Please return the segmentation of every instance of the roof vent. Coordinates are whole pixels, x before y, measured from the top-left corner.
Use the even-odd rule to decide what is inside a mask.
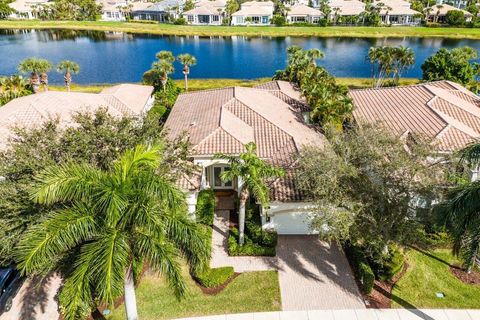
[[[196,122],[194,121],[190,123],[189,126],[192,127],[196,125]]]

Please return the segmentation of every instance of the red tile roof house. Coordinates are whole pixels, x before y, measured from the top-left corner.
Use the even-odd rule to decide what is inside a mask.
[[[276,229],[279,234],[311,234],[308,212],[309,203],[295,184],[293,169],[295,155],[303,146],[310,145],[321,147],[326,143],[325,137],[311,126],[304,122],[304,113],[308,111],[299,94],[288,82],[274,81],[254,88],[234,87],[180,94],[165,124],[169,136],[173,139],[183,134],[187,134],[192,144],[192,161],[201,168],[200,174],[182,181],[182,187],[188,191],[189,211],[193,214],[195,210],[196,198],[200,189],[211,188],[216,191],[232,190],[238,192],[242,182],[238,179],[232,183],[223,182],[219,176],[228,166],[226,160],[214,159],[214,154],[221,153],[235,155],[245,151],[244,145],[250,142],[255,142],[259,156],[272,164],[285,168],[286,173],[285,177],[271,181],[271,202],[268,212],[262,212],[262,221],[264,228]]]
[[[195,92],[180,95],[165,125],[171,139],[187,133],[193,146],[192,157],[194,162],[202,168],[197,176],[183,179],[181,186],[188,191],[189,210],[193,215],[199,190],[210,187],[216,190],[238,190],[239,181],[229,184],[221,181],[219,174],[228,167],[225,161],[212,159],[216,153],[238,154],[244,150],[244,145],[250,141],[256,142],[259,156],[273,164],[285,168],[287,175],[270,183],[272,203],[267,211],[262,213],[263,228],[274,228],[280,234],[312,234],[310,226],[309,202],[296,185],[293,172],[295,155],[305,145],[323,147],[326,142],[325,137],[304,121],[308,109],[299,94],[288,82],[274,81],[252,88],[237,87]],[[399,136],[411,134],[420,135],[432,140],[439,152],[453,152],[480,138],[480,98],[459,85],[448,81],[440,81],[418,85],[392,88],[353,90],[349,93],[354,103],[354,117],[358,123],[366,122],[375,123],[379,121],[388,129]]]

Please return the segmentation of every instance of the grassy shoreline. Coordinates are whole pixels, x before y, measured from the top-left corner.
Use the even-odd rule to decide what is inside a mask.
[[[0,21],[0,29],[60,29],[106,31],[166,35],[207,36],[249,36],[256,37],[260,36],[277,37],[293,36],[336,37],[368,37],[372,38],[395,37],[434,37],[464,39],[480,39],[480,29],[466,28],[451,28],[403,27],[343,27],[339,26],[323,27],[278,27],[272,26],[260,27],[252,26],[248,27],[230,26],[181,26],[165,24],[153,24],[97,21],[92,22],[86,21],[50,21],[22,20],[20,21]]]

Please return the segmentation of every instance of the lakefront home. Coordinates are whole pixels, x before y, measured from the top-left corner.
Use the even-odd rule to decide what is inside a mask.
[[[402,0],[376,0],[372,4],[379,8],[379,12],[382,24],[389,25],[415,25],[421,23],[421,13],[410,8],[412,3]]]
[[[188,24],[197,25],[222,25],[225,12],[226,0],[216,0],[212,1],[206,0],[195,3],[194,9],[187,11],[183,12],[182,16],[185,18]]]
[[[182,11],[185,1],[183,0],[164,0],[154,3],[150,2],[150,5],[145,8],[143,8],[132,10],[132,16],[134,20],[144,20],[162,22],[167,22],[173,19],[177,19]]]
[[[35,12],[36,7],[47,4],[50,0],[15,0],[7,5],[15,11],[7,17],[13,19],[37,19]]]
[[[270,1],[249,1],[241,4],[241,9],[238,11],[232,14],[232,25],[270,25],[274,10],[274,3]]]
[[[426,9],[425,9],[427,16],[427,21],[430,22],[434,23],[445,24],[447,23],[446,18],[447,13],[450,11],[457,10],[455,11],[460,11],[464,14],[465,22],[469,22],[472,20],[473,16],[471,13],[465,10],[459,9],[447,4],[438,4],[440,5],[435,5]]]
[[[185,93],[179,96],[165,124],[168,136],[171,140],[187,134],[192,146],[191,156],[194,162],[199,168],[199,172],[191,177],[186,177],[179,183],[188,193],[189,213],[194,214],[197,196],[201,189],[211,188],[218,193],[239,192],[243,183],[240,179],[230,182],[222,181],[221,173],[229,169],[227,160],[214,158],[217,153],[237,155],[245,151],[245,145],[250,142],[255,142],[259,156],[274,165],[284,168],[286,173],[284,177],[270,181],[271,198],[270,207],[261,213],[263,228],[274,229],[280,234],[311,234],[309,204],[302,191],[296,185],[294,173],[295,156],[302,147],[310,145],[322,148],[326,142],[325,137],[312,126],[304,121],[304,115],[309,112],[299,94],[290,83],[282,81],[274,81],[252,88],[234,87]]]
[[[114,0],[113,0],[105,0],[96,2],[102,6],[102,10],[101,21],[125,21],[129,19],[133,11],[143,10],[151,6],[152,4],[151,2],[143,1]]]
[[[110,115],[120,117],[125,115],[129,116],[138,117],[143,116],[153,105],[154,101],[153,92],[154,88],[150,86],[131,84],[120,84],[103,90],[99,93],[89,93],[71,92],[49,91],[22,97],[12,100],[0,108],[0,149],[6,147],[9,139],[14,137],[12,130],[13,127],[31,128],[39,125],[53,118],[58,118],[60,126],[66,127],[73,124],[73,116],[78,113],[83,112],[87,112],[91,113],[100,108],[106,108]]]
[[[328,4],[331,9],[329,17],[331,20],[336,21],[339,16],[348,17],[357,16],[364,12],[366,5],[362,2],[358,0],[329,0]]]
[[[325,16],[324,13],[319,10],[313,8],[303,4],[299,4],[292,7],[287,11],[286,19],[288,23],[306,23],[317,24]]]

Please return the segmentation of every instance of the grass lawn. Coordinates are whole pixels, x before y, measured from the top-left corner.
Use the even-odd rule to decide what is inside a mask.
[[[281,309],[280,291],[278,280],[278,273],[274,271],[252,272],[241,274],[222,291],[216,295],[204,295],[185,270],[185,276],[188,280],[189,295],[185,299],[180,301],[176,300],[171,290],[162,278],[147,275],[142,281],[136,292],[139,315],[140,319],[147,320],[155,320],[229,313],[238,313],[258,311],[277,311]],[[109,320],[125,320],[124,308],[122,304],[113,313]]]
[[[437,249],[426,254],[413,249],[408,251],[406,256],[409,267],[407,272],[397,283],[393,289],[392,307],[401,307],[410,308],[413,306],[417,308],[480,308],[480,286],[476,285],[465,284],[456,278],[449,270],[449,264],[460,264],[459,260],[452,255],[450,249]],[[436,298],[435,292],[443,292],[446,298]]]
[[[294,36],[339,37],[403,37],[407,36],[416,37],[468,38],[473,39],[480,39],[480,28],[447,28],[441,27],[437,28],[417,27],[343,27],[339,26],[325,27],[282,27],[268,26],[264,27],[252,26],[247,27],[237,26],[183,26],[164,24],[153,24],[118,22],[111,22],[97,21],[93,22],[83,21],[35,21],[27,20],[25,21],[0,21],[0,28],[7,29],[68,29],[83,30],[116,31],[135,33],[142,33],[166,35],[187,35],[210,36],[230,36],[234,35],[247,36],[271,36],[275,37]]]

